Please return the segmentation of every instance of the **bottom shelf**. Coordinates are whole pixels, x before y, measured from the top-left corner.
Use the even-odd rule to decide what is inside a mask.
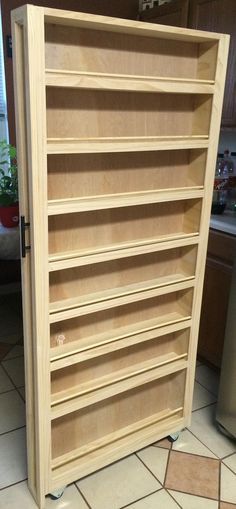
[[[52,462],[52,470],[50,484],[50,489],[56,489],[71,482],[76,478],[79,479],[108,465],[122,458],[175,432],[179,431],[185,427],[185,419],[183,415],[183,407],[179,407],[174,410],[167,410],[160,412],[149,418],[145,419],[136,426],[130,426],[124,429],[122,433],[113,433],[110,436],[90,444],[91,447],[80,448],[76,450],[71,454],[65,455],[58,458]]]
[[[112,462],[112,451],[117,449],[121,446],[127,449],[126,454],[129,454],[129,446],[140,439],[140,448],[143,441],[153,433],[153,442],[157,439],[154,434],[158,435],[160,424],[164,429],[171,419],[172,424],[178,419],[183,418],[183,413],[186,373],[186,368],[182,368],[180,371],[169,374],[140,386],[134,387],[126,392],[114,395],[107,399],[58,418],[52,421],[52,470],[57,474],[68,476],[72,469],[77,468],[81,463],[90,464],[92,458],[102,459],[110,450]]]

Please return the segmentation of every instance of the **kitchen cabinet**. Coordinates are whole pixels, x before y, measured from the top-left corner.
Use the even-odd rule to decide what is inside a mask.
[[[146,10],[141,14],[140,19],[143,21],[154,23],[158,23],[166,25],[184,27],[188,26],[187,25],[189,0],[174,0],[173,2],[156,7],[152,9]]]
[[[223,33],[228,33],[231,37],[226,82],[222,118],[222,126],[229,127],[236,127],[236,0],[191,0],[189,7],[189,19],[188,26],[195,29],[199,29]]]
[[[228,33],[231,37],[224,99],[221,126],[227,128],[236,127],[236,33],[236,0],[173,0],[173,2],[143,12],[140,18],[144,21],[168,25],[193,28],[195,29],[211,31],[221,33]]]
[[[208,249],[205,274],[199,334],[198,355],[205,359],[215,366],[220,368],[224,341],[225,330],[229,297],[233,263],[236,253],[236,237],[211,229],[209,236]]]

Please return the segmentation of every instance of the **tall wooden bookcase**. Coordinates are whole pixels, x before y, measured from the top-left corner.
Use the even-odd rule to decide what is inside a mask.
[[[29,486],[39,506],[43,508],[46,494],[167,435],[180,430],[190,422],[197,341],[214,171],[219,131],[229,40],[228,36],[38,7],[29,5],[12,12],[12,23],[18,160],[19,164],[24,316]]]

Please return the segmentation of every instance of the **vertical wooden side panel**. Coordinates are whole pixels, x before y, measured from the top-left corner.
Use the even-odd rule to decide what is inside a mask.
[[[48,229],[47,206],[47,166],[46,143],[46,110],[45,87],[44,38],[44,12],[42,8],[28,5],[26,9],[26,22],[24,28],[25,54],[25,71],[26,77],[25,84],[26,96],[27,142],[29,177],[29,201],[31,244],[31,253],[32,307],[33,351],[33,363],[35,387],[36,459],[36,497],[39,507],[44,507],[45,495],[49,490],[50,464],[50,383],[49,360],[49,311],[48,307],[49,299],[48,266]]]
[[[227,62],[229,43],[229,35],[222,35],[219,41],[215,85],[215,89],[212,106],[211,120],[209,138],[209,146],[207,156],[205,179],[204,188],[205,186],[205,197],[203,200],[200,229],[200,234],[198,254],[196,269],[196,282],[193,301],[193,312],[192,310],[193,323],[190,336],[189,355],[189,366],[187,374],[185,397],[184,414],[186,421],[186,425],[190,425],[194,382],[195,365],[197,349],[200,314],[201,310],[202,293],[204,277],[208,238],[213,188],[213,183],[218,145],[222,110],[224,91],[224,86],[227,66]]]
[[[25,217],[26,222],[29,222],[28,177],[27,143],[26,126],[25,84],[24,65],[24,45],[23,26],[24,14],[22,10],[22,17],[19,12],[12,17],[13,60],[14,84],[15,109],[17,140],[18,178],[20,215]],[[35,432],[34,389],[33,350],[32,319],[31,310],[31,277],[30,256],[21,259],[22,300],[23,308],[24,344],[25,380],[26,402],[27,443],[28,486],[32,494],[36,498],[35,456],[36,452]],[[27,245],[30,241],[28,237]]]

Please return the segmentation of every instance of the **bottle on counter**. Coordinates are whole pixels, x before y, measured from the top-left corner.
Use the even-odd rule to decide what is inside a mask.
[[[212,214],[222,214],[226,207],[228,195],[229,177],[231,171],[233,171],[233,167],[230,162],[232,162],[229,157],[229,151],[225,150],[223,157],[218,155],[215,175],[213,195],[212,210],[211,209]]]

